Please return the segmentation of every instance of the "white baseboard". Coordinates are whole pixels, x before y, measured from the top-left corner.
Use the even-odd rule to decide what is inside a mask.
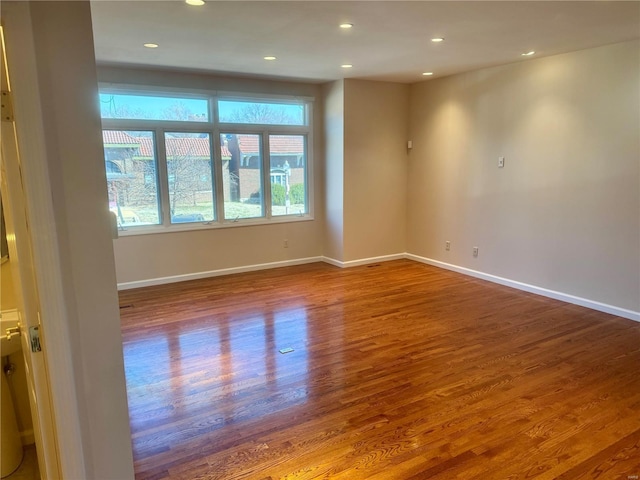
[[[173,283],[178,282],[253,271],[320,262],[324,262],[342,268],[346,268],[401,259],[407,259],[456,272],[531,293],[585,307],[640,322],[640,312],[630,310],[556,291],[474,270],[408,253],[395,254],[348,261],[344,262],[326,256],[310,257],[298,259],[228,268],[209,271],[129,282],[119,283],[118,290],[122,290]]]
[[[343,262],[329,257],[322,257],[322,261],[341,268],[345,268],[358,266],[401,259],[407,258],[406,253],[399,253],[397,254],[387,255],[367,258]]]
[[[309,257],[305,258],[282,261],[228,268],[173,276],[155,278],[146,280],[118,283],[118,290],[125,290],[137,288],[167,284],[185,281],[233,274],[254,271],[284,267],[319,262],[323,261],[323,257]]]
[[[405,258],[437,267],[453,271],[506,286],[573,304],[640,322],[640,312],[633,311],[591,300],[516,281],[462,267],[431,259],[411,254],[405,254]]]

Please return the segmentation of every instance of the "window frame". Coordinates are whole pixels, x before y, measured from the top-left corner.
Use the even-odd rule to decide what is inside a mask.
[[[313,97],[308,97],[249,93],[225,92],[172,88],[159,88],[107,84],[99,84],[99,94],[162,96],[171,96],[189,98],[206,98],[209,103],[209,122],[191,121],[137,119],[101,118],[102,130],[137,131],[152,131],[156,139],[155,148],[160,221],[158,225],[125,226],[119,228],[119,236],[150,234],[274,224],[314,220],[313,167]],[[171,223],[167,158],[165,142],[165,133],[205,133],[210,135],[210,142],[213,180],[214,220],[202,222]],[[255,134],[260,136],[263,191],[262,197],[264,216],[251,218],[225,219],[224,208],[224,193],[220,134]],[[272,216],[272,206],[270,172],[270,135],[299,135],[304,137],[306,212]],[[280,125],[219,122],[218,100],[269,103],[287,103],[304,105],[305,125]]]

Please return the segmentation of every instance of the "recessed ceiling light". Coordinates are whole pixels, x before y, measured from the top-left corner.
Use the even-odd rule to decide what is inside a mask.
[[[344,68],[351,68],[354,66],[351,64],[342,64],[341,67]]]
[[[530,51],[526,53],[522,53],[521,55],[524,56],[530,56],[535,54],[535,51]]]
[[[341,23],[340,26],[340,28],[345,29],[349,29],[353,27],[353,24],[351,23]]]
[[[439,43],[444,41],[444,38],[438,37],[434,38],[432,38],[431,41],[435,43]]]
[[[421,74],[424,76],[429,76],[433,75],[433,72],[425,72]]]
[[[159,45],[154,43],[145,43],[143,46],[147,48],[158,48]]]
[[[192,6],[201,6],[205,4],[206,3],[202,0],[185,0],[185,3]]]
[[[273,61],[271,60],[276,60],[276,57],[274,56],[267,56],[263,57],[265,59],[263,60]]]

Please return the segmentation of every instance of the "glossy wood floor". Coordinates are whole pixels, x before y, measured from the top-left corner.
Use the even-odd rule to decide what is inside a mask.
[[[528,294],[406,260],[341,270],[325,264],[305,265],[121,292],[121,312],[136,478],[141,479],[502,479],[632,479],[640,474],[640,323]],[[289,346],[293,353],[278,353]]]

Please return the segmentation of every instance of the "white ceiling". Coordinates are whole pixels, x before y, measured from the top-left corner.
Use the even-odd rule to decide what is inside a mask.
[[[189,6],[181,0],[159,1],[99,1],[91,1],[96,57],[99,64],[156,67],[318,82],[346,78],[356,78],[410,83],[426,80],[421,74],[426,71],[435,72],[432,78],[490,66],[504,64],[640,38],[640,1],[540,1],[536,2],[516,1],[228,1],[209,0],[203,7]],[[349,31],[338,28],[341,22],[354,23]],[[160,47],[152,50],[142,46],[149,41]],[[431,42],[432,37],[444,37],[446,41],[436,44]],[[537,52],[533,57],[522,57],[521,53],[532,50]],[[265,54],[278,56],[276,61],[264,61]],[[343,63],[354,64],[350,70],[340,68]]]

